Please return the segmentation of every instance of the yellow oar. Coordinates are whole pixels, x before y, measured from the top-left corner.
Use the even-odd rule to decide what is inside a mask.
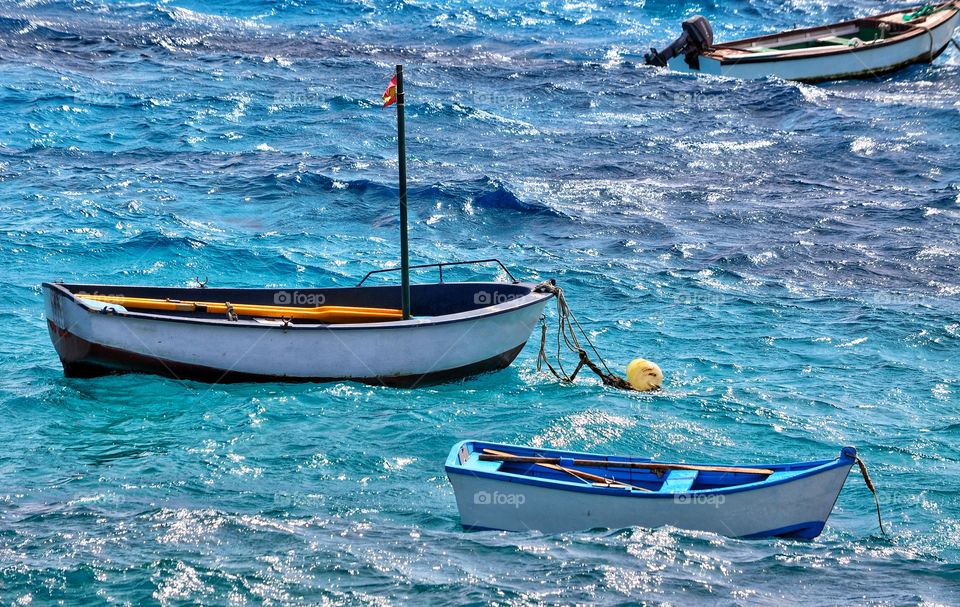
[[[333,306],[306,307],[241,304],[163,299],[139,298],[133,297],[79,294],[81,298],[120,305],[126,308],[186,312],[204,312],[214,314],[225,314],[229,311],[237,315],[280,318],[305,319],[328,323],[345,323],[384,322],[402,319],[402,312],[397,309]]]

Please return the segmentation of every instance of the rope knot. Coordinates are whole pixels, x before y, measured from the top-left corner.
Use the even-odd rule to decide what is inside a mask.
[[[556,295],[562,294],[562,288],[556,286],[556,283],[554,279],[549,279],[540,283],[534,288],[534,292],[541,293],[550,293]]]
[[[534,288],[535,292],[554,294],[557,301],[558,325],[556,360],[557,368],[552,365],[546,352],[547,330],[545,318],[541,316],[541,343],[537,363],[538,372],[545,365],[556,378],[566,383],[573,382],[582,368],[586,367],[599,377],[604,385],[626,390],[635,390],[628,381],[616,375],[611,371],[568,305],[562,288],[557,286],[555,280],[551,279],[542,282]],[[564,369],[561,355],[564,345],[569,351],[577,354],[579,361],[572,373],[568,374]],[[602,368],[593,361],[585,348],[581,346],[578,333],[594,352]]]

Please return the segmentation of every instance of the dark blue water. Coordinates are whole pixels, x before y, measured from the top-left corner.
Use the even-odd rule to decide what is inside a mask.
[[[810,86],[779,81],[738,82],[670,74],[640,66],[643,51],[673,40],[684,17],[704,12],[722,40],[900,7],[874,0],[849,3],[752,0],[667,5],[651,2],[323,2],[119,2],[26,0],[0,3],[0,320],[0,602],[7,604],[540,604],[648,602],[678,604],[947,604],[960,602],[960,275],[960,62],[956,50],[883,80]],[[465,382],[409,392],[349,384],[215,386],[140,376],[67,381],[47,337],[39,285],[43,280],[185,285],[206,276],[214,286],[352,285],[365,272],[397,263],[395,123],[377,102],[396,62],[405,63],[414,261],[499,257],[524,279],[556,278],[598,345],[619,368],[638,355],[658,361],[666,373],[665,392],[655,395],[617,393],[588,378],[564,387],[537,373],[532,343],[509,370]],[[753,462],[831,457],[845,444],[857,445],[872,469],[892,536],[881,536],[863,480],[853,474],[824,533],[817,541],[744,541],[669,529],[628,529],[556,535],[463,533],[441,463],[453,441],[469,437],[678,459]]]

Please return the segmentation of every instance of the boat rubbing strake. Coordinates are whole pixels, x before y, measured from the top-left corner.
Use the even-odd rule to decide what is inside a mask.
[[[936,5],[926,5],[818,27],[786,31],[775,34],[714,44],[712,27],[703,16],[696,16],[682,23],[683,35],[662,51],[652,50],[645,58],[647,64],[681,71],[749,79],[771,77],[810,82],[840,79],[876,77],[916,63],[930,62],[946,49],[960,20],[960,7],[955,0]]]

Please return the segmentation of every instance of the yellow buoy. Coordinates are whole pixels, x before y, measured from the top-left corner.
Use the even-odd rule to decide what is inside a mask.
[[[633,360],[627,365],[626,370],[627,378],[630,384],[635,390],[642,391],[648,391],[657,390],[662,387],[663,377],[662,371],[658,365],[645,359],[639,358]]]

